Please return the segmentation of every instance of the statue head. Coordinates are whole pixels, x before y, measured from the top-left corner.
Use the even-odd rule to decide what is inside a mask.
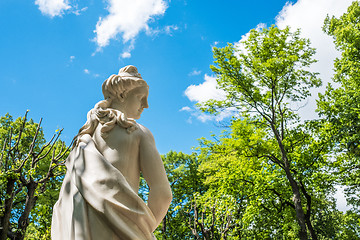
[[[148,107],[147,99],[148,93],[148,87],[147,83],[143,80],[141,76],[138,72],[136,67],[130,65],[120,69],[117,75],[113,74],[106,80],[104,82],[102,86],[102,90],[105,100],[111,102],[110,107],[121,111],[125,113],[127,117],[136,119],[140,118],[140,115],[143,109]]]
[[[74,139],[74,146],[78,144],[82,135],[89,134],[92,136],[99,123],[102,123],[101,132],[102,136],[106,137],[108,132],[113,129],[116,124],[126,129],[128,133],[130,133],[137,129],[136,123],[134,119],[139,119],[144,108],[148,108],[148,104],[147,100],[149,87],[138,72],[136,67],[130,65],[120,69],[117,75],[114,74],[104,81],[102,85],[102,91],[105,99],[97,103],[94,108],[89,111],[87,117],[87,121],[79,131],[78,135]]]
[[[135,66],[130,65],[120,69],[118,75],[114,74],[104,81],[102,85],[102,91],[105,99],[113,99],[111,100],[117,99],[121,101],[125,99],[128,92],[138,87],[148,87],[147,83],[143,80],[140,74]]]

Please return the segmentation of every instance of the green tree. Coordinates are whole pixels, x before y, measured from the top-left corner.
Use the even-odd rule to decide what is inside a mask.
[[[271,141],[266,138],[266,134],[263,130],[252,125],[250,119],[233,119],[231,126],[231,131],[226,133],[217,140],[213,141],[203,139],[201,143],[201,151],[200,158],[203,160],[199,170],[205,177],[205,183],[208,189],[203,198],[208,199],[212,202],[225,197],[229,200],[232,200],[232,204],[225,204],[233,208],[225,210],[231,218],[227,235],[222,234],[218,231],[218,239],[258,239],[275,238],[283,235],[290,239],[291,233],[295,233],[291,225],[294,225],[293,216],[286,218],[286,212],[289,212],[288,206],[293,207],[293,203],[289,200],[292,192],[286,188],[285,179],[280,169],[276,165],[272,166],[271,162],[264,160],[262,156],[267,154],[267,149],[273,149]],[[220,218],[214,218],[218,221],[214,225],[218,229],[227,224]],[[282,229],[286,230],[286,234],[282,234]],[[222,212],[214,214],[220,216]]]
[[[338,87],[334,87],[329,82],[325,94],[321,95],[318,104],[318,110],[320,115],[326,118],[330,125],[329,130],[336,145],[334,149],[337,161],[334,163],[338,169],[337,172],[341,178],[340,184],[347,186],[346,191],[348,202],[354,206],[354,210],[359,213],[360,201],[360,120],[360,47],[360,5],[358,1],[354,1],[345,13],[341,17],[337,18],[328,16],[325,20],[323,30],[329,35],[333,37],[336,48],[341,52],[341,57],[334,60],[334,66],[335,74],[333,79]]]
[[[317,140],[310,130],[312,124],[300,124],[298,115],[291,107],[290,103],[298,102],[310,96],[309,88],[321,86],[321,81],[317,78],[317,74],[309,71],[309,66],[316,61],[312,58],[315,52],[310,46],[310,41],[300,37],[300,31],[291,32],[289,28],[281,30],[274,26],[258,30],[251,30],[248,38],[240,44],[244,47],[242,51],[230,44],[226,48],[213,48],[215,63],[211,68],[216,74],[218,86],[226,92],[226,99],[222,101],[211,100],[203,104],[201,110],[215,114],[225,108],[236,108],[240,113],[240,118],[248,118],[250,123],[264,131],[272,147],[263,154],[258,156],[280,170],[285,180],[284,198],[292,201],[293,211],[298,225],[298,236],[302,239],[308,239],[308,232],[313,239],[317,239],[317,234],[312,221],[318,194],[315,181],[320,172],[326,169],[328,159],[324,156],[328,149],[328,138],[323,141]],[[327,191],[323,187],[319,194],[323,194]],[[290,191],[292,197],[288,196]]]
[[[69,149],[59,139],[62,130],[56,132],[49,142],[45,141],[44,135],[41,127],[41,123],[34,123],[33,120],[27,120],[27,112],[24,117],[15,120],[8,114],[0,118],[0,144],[1,148],[0,157],[0,205],[1,209],[0,216],[0,239],[5,240],[9,238],[18,240],[24,239],[27,228],[31,222],[33,231],[35,226],[49,240],[49,233],[51,217],[51,210],[57,196],[64,170],[64,166],[62,166]],[[31,232],[27,238],[32,239]]]
[[[158,239],[188,239],[192,238],[197,239],[217,239],[221,236],[227,236],[232,228],[232,217],[228,212],[233,213],[236,206],[232,196],[222,197],[213,201],[207,197],[207,188],[204,184],[204,175],[199,172],[199,168],[201,161],[195,152],[190,155],[179,152],[170,151],[170,152],[162,156],[171,186],[173,194],[173,200],[167,214],[159,227],[155,233]]]
[[[200,163],[199,162],[196,154],[194,153],[190,155],[179,152],[179,153],[171,151],[163,156],[166,171],[167,171],[173,194],[173,200],[169,208],[169,210],[163,221],[162,226],[163,231],[162,231],[164,239],[184,239],[188,238],[192,235],[192,231],[190,231],[189,218],[191,204],[194,194],[203,192],[203,184],[202,177],[199,175],[197,170]]]
[[[204,222],[207,228],[212,231],[213,238],[207,239],[298,239],[299,226],[296,220],[295,208],[292,199],[293,194],[288,182],[286,174],[282,168],[268,158],[272,156],[278,158],[277,143],[268,133],[265,129],[253,124],[253,120],[248,118],[232,119],[231,128],[216,140],[202,140],[199,171],[205,178],[204,185],[206,191],[201,198],[201,211],[206,213]],[[306,213],[311,213],[311,220],[315,233],[319,239],[357,239],[355,229],[356,218],[338,211],[334,200],[331,196],[334,190],[333,185],[334,180],[332,175],[326,173],[331,171],[330,164],[324,158],[323,140],[319,140],[323,129],[311,125],[317,124],[322,126],[322,122],[312,122],[301,132],[287,137],[287,147],[292,145],[293,149],[288,151],[294,164],[300,164],[314,162],[314,166],[299,166],[292,168],[297,170],[303,168],[304,172],[301,185],[305,186],[310,198],[311,202],[306,202]],[[223,230],[225,225],[229,227],[225,235]],[[217,205],[214,212],[212,206],[215,201]],[[309,197],[303,197],[305,201],[309,201]]]
[[[167,174],[171,187],[173,195],[173,199],[168,211],[162,222],[155,232],[155,235],[159,240],[164,239],[171,239],[175,240],[182,239],[188,239],[194,236],[190,222],[194,212],[192,205],[195,195],[204,193],[203,184],[203,178],[198,173],[199,162],[196,153],[190,155],[179,152],[170,151],[162,157]],[[141,181],[140,190],[139,192],[141,197],[145,200],[147,200],[148,189],[145,181]]]

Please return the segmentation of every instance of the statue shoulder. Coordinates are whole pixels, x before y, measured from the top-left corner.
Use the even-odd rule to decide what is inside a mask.
[[[138,123],[137,123],[141,140],[149,140],[154,141],[154,139],[153,135],[149,129],[142,125]]]

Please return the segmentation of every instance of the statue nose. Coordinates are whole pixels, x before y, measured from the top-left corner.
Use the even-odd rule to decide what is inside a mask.
[[[144,108],[148,108],[149,107],[148,104],[147,100],[144,100],[142,103],[142,107]]]

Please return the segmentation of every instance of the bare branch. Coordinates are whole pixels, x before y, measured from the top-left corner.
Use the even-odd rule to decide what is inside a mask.
[[[20,142],[23,131],[24,131],[27,119],[27,115],[29,111],[28,109],[25,114],[24,119],[21,126],[19,130],[18,138],[15,143],[15,144],[11,149],[10,147],[9,151],[13,151],[16,147],[17,148]]]
[[[277,157],[270,154],[263,154],[265,155],[260,155],[257,157],[262,158],[266,158],[280,166],[283,170],[285,166],[284,167],[284,163],[281,162]]]
[[[28,159],[30,158],[31,154],[28,154],[26,158],[24,158],[24,159],[18,168],[13,171],[16,173],[22,172],[21,171],[21,170],[25,164]]]
[[[42,120],[42,119],[41,117],[37,127],[35,134],[33,138],[33,140],[30,146],[30,151],[28,152],[28,158],[27,156],[26,160],[30,157],[29,156],[31,156],[33,155],[33,151],[35,146],[35,143],[37,139],[38,133],[39,133]],[[20,171],[23,165],[22,163],[22,166],[19,168],[18,168]],[[23,162],[24,164],[25,162],[25,161]]]
[[[64,148],[65,144],[64,142],[61,142],[59,153],[55,156],[55,154],[53,154],[52,158],[56,161],[58,158],[59,160],[61,155],[62,156],[65,151],[66,153],[66,149],[64,152]],[[56,149],[55,147],[54,150]],[[71,144],[70,145],[71,147]]]
[[[7,138],[5,138],[2,151],[0,161],[0,166],[4,165],[3,164],[3,160],[2,162],[3,158],[3,154],[4,155],[7,142]]]
[[[53,142],[53,137],[51,140],[46,146],[42,147],[42,148],[38,154],[36,154],[35,159],[33,162],[34,165],[31,167],[35,167],[36,163],[43,159],[49,154],[52,149],[56,150],[55,149],[54,147],[60,135],[58,133],[54,141],[51,145],[49,149],[46,152],[46,153],[39,157],[39,156],[45,148],[49,146],[51,142],[52,140]]]
[[[8,166],[8,162],[11,157],[10,155],[13,153],[11,151],[7,151],[7,157],[5,163],[5,170],[7,170]],[[12,126],[10,129],[10,133],[8,138],[9,140],[9,144],[8,142],[9,146],[9,149],[11,149],[12,133]]]
[[[35,166],[36,162],[37,162],[42,159],[47,156],[47,155],[51,150],[54,145],[55,144],[59,136],[59,134],[55,133],[52,137],[50,141],[43,146],[42,146],[40,150],[34,157],[32,164],[32,166]],[[41,157],[39,157],[41,154],[51,143],[52,145],[48,151]],[[55,142],[53,143],[52,143],[55,137],[56,137]]]
[[[74,138],[69,145],[66,149],[66,150],[62,152],[62,154],[57,155],[55,158],[56,162],[57,161],[63,158],[66,153],[70,150],[74,142]]]
[[[38,183],[46,184],[50,177],[56,177],[53,172],[55,168],[56,168],[59,166],[64,164],[65,160],[60,162],[58,162],[64,155],[65,154],[68,152],[72,145],[72,142],[64,151],[63,148],[65,144],[66,143],[62,143],[61,147],[60,152],[59,154],[55,156],[56,150],[56,148],[53,148],[53,150],[52,157],[50,162],[48,171],[45,176],[45,177],[38,181]]]

